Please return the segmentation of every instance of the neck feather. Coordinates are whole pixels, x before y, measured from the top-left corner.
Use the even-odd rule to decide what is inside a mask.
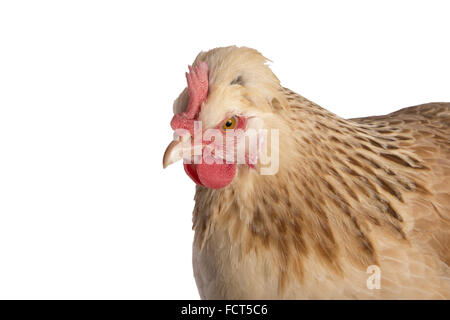
[[[377,253],[370,234],[375,230],[382,230],[388,236],[407,241],[402,227],[404,219],[399,208],[404,202],[406,193],[414,191],[427,194],[427,190],[414,173],[418,170],[428,170],[414,156],[401,149],[408,142],[406,138],[394,132],[387,132],[381,127],[342,119],[298,95],[287,93],[290,108],[274,115],[273,124],[278,124],[280,129],[280,170],[274,175],[260,175],[254,170],[241,168],[236,178],[226,189],[214,190],[198,187],[194,214],[195,244],[201,247],[205,245],[212,232],[222,229],[228,233],[231,242],[239,246],[243,254],[260,247],[274,251],[282,269],[291,263],[301,279],[303,272],[302,264],[309,257],[317,258],[337,273],[341,272],[341,256],[357,265],[366,266],[377,263]]]

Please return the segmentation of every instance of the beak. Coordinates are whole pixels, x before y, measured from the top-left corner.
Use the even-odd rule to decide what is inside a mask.
[[[174,162],[176,162],[182,158],[182,143],[181,139],[179,140],[173,140],[168,146],[165,151],[163,159],[163,167],[164,169]]]
[[[191,160],[193,148],[191,144],[191,138],[189,134],[180,137],[176,137],[168,146],[164,154],[163,161],[163,169],[174,163],[182,159],[187,159]]]

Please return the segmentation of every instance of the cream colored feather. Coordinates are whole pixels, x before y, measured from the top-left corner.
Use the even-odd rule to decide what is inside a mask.
[[[280,167],[276,175],[263,175],[245,166],[239,166],[237,175],[229,186],[217,190],[197,186],[193,219],[195,234],[193,249],[194,273],[201,297],[207,299],[373,299],[449,299],[450,293],[450,103],[434,103],[403,109],[385,116],[345,120],[282,86],[266,64],[267,60],[254,49],[227,47],[200,53],[194,64],[204,60],[209,66],[209,92],[207,102],[202,106],[199,119],[211,127],[231,112],[250,114],[263,120],[266,128],[280,130]],[[377,265],[381,273],[381,289],[369,289],[367,267]],[[186,89],[174,104],[175,113],[186,109],[188,99]],[[237,86],[229,86],[238,77],[242,83]]]

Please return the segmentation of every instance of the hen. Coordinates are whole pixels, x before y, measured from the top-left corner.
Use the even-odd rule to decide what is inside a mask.
[[[188,86],[174,103],[175,115],[171,123],[177,137],[169,146],[164,156],[164,167],[183,158],[186,172],[197,185],[193,218],[194,239],[193,250],[194,274],[201,298],[206,299],[449,299],[450,292],[450,103],[432,103],[408,108],[383,116],[344,120],[283,86],[267,65],[267,60],[256,50],[243,47],[224,47],[200,53],[187,75]],[[249,138],[258,137],[256,152],[250,148]],[[222,141],[229,133],[236,133],[231,144]],[[238,150],[243,150],[244,157],[237,160]]]

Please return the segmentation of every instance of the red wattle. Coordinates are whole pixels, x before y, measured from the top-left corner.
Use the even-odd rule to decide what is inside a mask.
[[[200,164],[184,164],[185,171],[192,180],[196,183],[203,186],[214,189],[219,189],[224,187],[228,185],[233,179],[236,173],[236,164],[215,164],[217,163],[209,164],[204,163]]]
[[[197,173],[196,166],[195,164],[190,164],[184,163],[184,167],[185,171],[187,174],[196,184],[203,185],[200,181]]]

